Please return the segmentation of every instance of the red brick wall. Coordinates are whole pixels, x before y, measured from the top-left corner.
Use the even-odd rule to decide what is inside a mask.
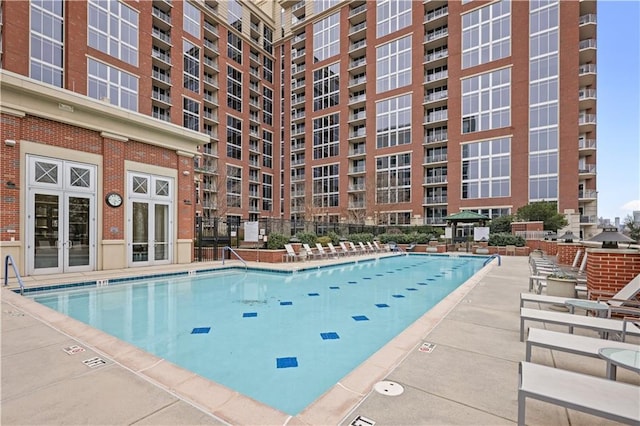
[[[616,293],[637,275],[640,274],[640,251],[636,250],[622,249],[587,249],[588,257],[586,268],[587,274],[587,287],[591,299],[597,299],[598,296],[611,296]]]
[[[6,114],[1,114],[0,119],[0,133],[2,136],[0,143],[0,241],[11,241],[11,237],[19,241],[20,229],[19,225],[20,221],[19,211],[20,212],[19,198],[20,186],[19,162],[21,119],[18,117]],[[11,139],[16,141],[16,145],[12,147],[8,146],[3,142],[7,139]],[[15,183],[15,188],[11,188],[7,186],[8,181]]]
[[[576,254],[579,250],[583,250],[576,266],[579,267],[581,261],[584,255],[584,249],[581,244],[569,243],[556,243],[557,249],[557,260],[559,264],[568,265],[572,265],[575,258]]]

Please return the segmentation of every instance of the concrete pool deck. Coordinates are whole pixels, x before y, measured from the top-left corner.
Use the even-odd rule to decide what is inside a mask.
[[[298,415],[293,417],[273,409],[140,350],[126,343],[20,296],[6,288],[2,289],[1,423],[5,425],[50,424],[151,424],[318,425],[351,424],[359,415],[380,425],[515,424],[517,419],[518,362],[524,359],[525,344],[519,341],[519,292],[527,291],[529,270],[526,257],[502,257],[502,266],[495,260],[395,338]],[[202,264],[178,265],[26,278],[26,287],[127,276],[137,276],[222,266],[220,261]],[[527,424],[573,425],[578,424],[607,424],[602,419],[537,401],[527,400]],[[534,348],[533,361],[604,377],[605,361]],[[404,392],[398,396],[382,395],[372,389],[379,380],[390,380],[403,386]],[[288,268],[312,267],[338,262],[330,260],[286,264],[248,263],[259,268]],[[640,375],[618,368],[618,380],[640,385]],[[432,352],[423,352],[418,349],[424,343],[433,344]],[[238,261],[227,262],[226,266],[238,266]]]

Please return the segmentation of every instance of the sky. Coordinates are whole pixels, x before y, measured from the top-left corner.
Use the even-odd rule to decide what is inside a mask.
[[[640,210],[640,0],[599,0],[597,7],[597,164],[598,216],[613,221],[616,216],[623,222],[626,216],[631,214],[633,210]]]

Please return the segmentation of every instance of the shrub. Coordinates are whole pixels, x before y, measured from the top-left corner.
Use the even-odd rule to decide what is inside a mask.
[[[273,232],[268,236],[267,245],[267,249],[280,249],[284,248],[284,244],[286,244],[289,240],[289,238],[281,233]]]
[[[317,241],[317,237],[318,238],[316,234],[312,232],[299,232],[295,235],[299,240],[300,242],[304,244],[308,244],[314,246]]]
[[[331,242],[332,244],[332,240],[331,237],[327,236],[322,236],[317,238],[317,242],[324,246],[326,246]]]
[[[369,233],[352,233],[354,234],[349,234],[348,237],[349,241],[351,241],[355,243],[361,242],[365,242],[369,241],[369,242],[373,241],[373,234]]]
[[[525,242],[524,238],[520,236],[507,233],[497,233],[493,234],[490,234],[489,239],[488,246],[499,246],[514,245],[520,247],[525,246]]]
[[[333,231],[329,231],[327,234],[327,237],[329,237],[331,242],[335,245],[339,244],[340,240],[340,235]]]

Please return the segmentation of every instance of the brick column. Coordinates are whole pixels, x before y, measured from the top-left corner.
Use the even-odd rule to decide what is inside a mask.
[[[590,299],[596,299],[600,296],[612,296],[616,293],[637,275],[640,274],[640,250],[634,249],[587,249],[588,258],[586,267],[587,275],[587,288]]]
[[[582,244],[578,243],[557,243],[557,258],[559,264],[568,265],[572,265],[573,262],[578,251],[579,250],[583,249]],[[577,265],[579,266],[581,260],[585,253],[582,253]]]

